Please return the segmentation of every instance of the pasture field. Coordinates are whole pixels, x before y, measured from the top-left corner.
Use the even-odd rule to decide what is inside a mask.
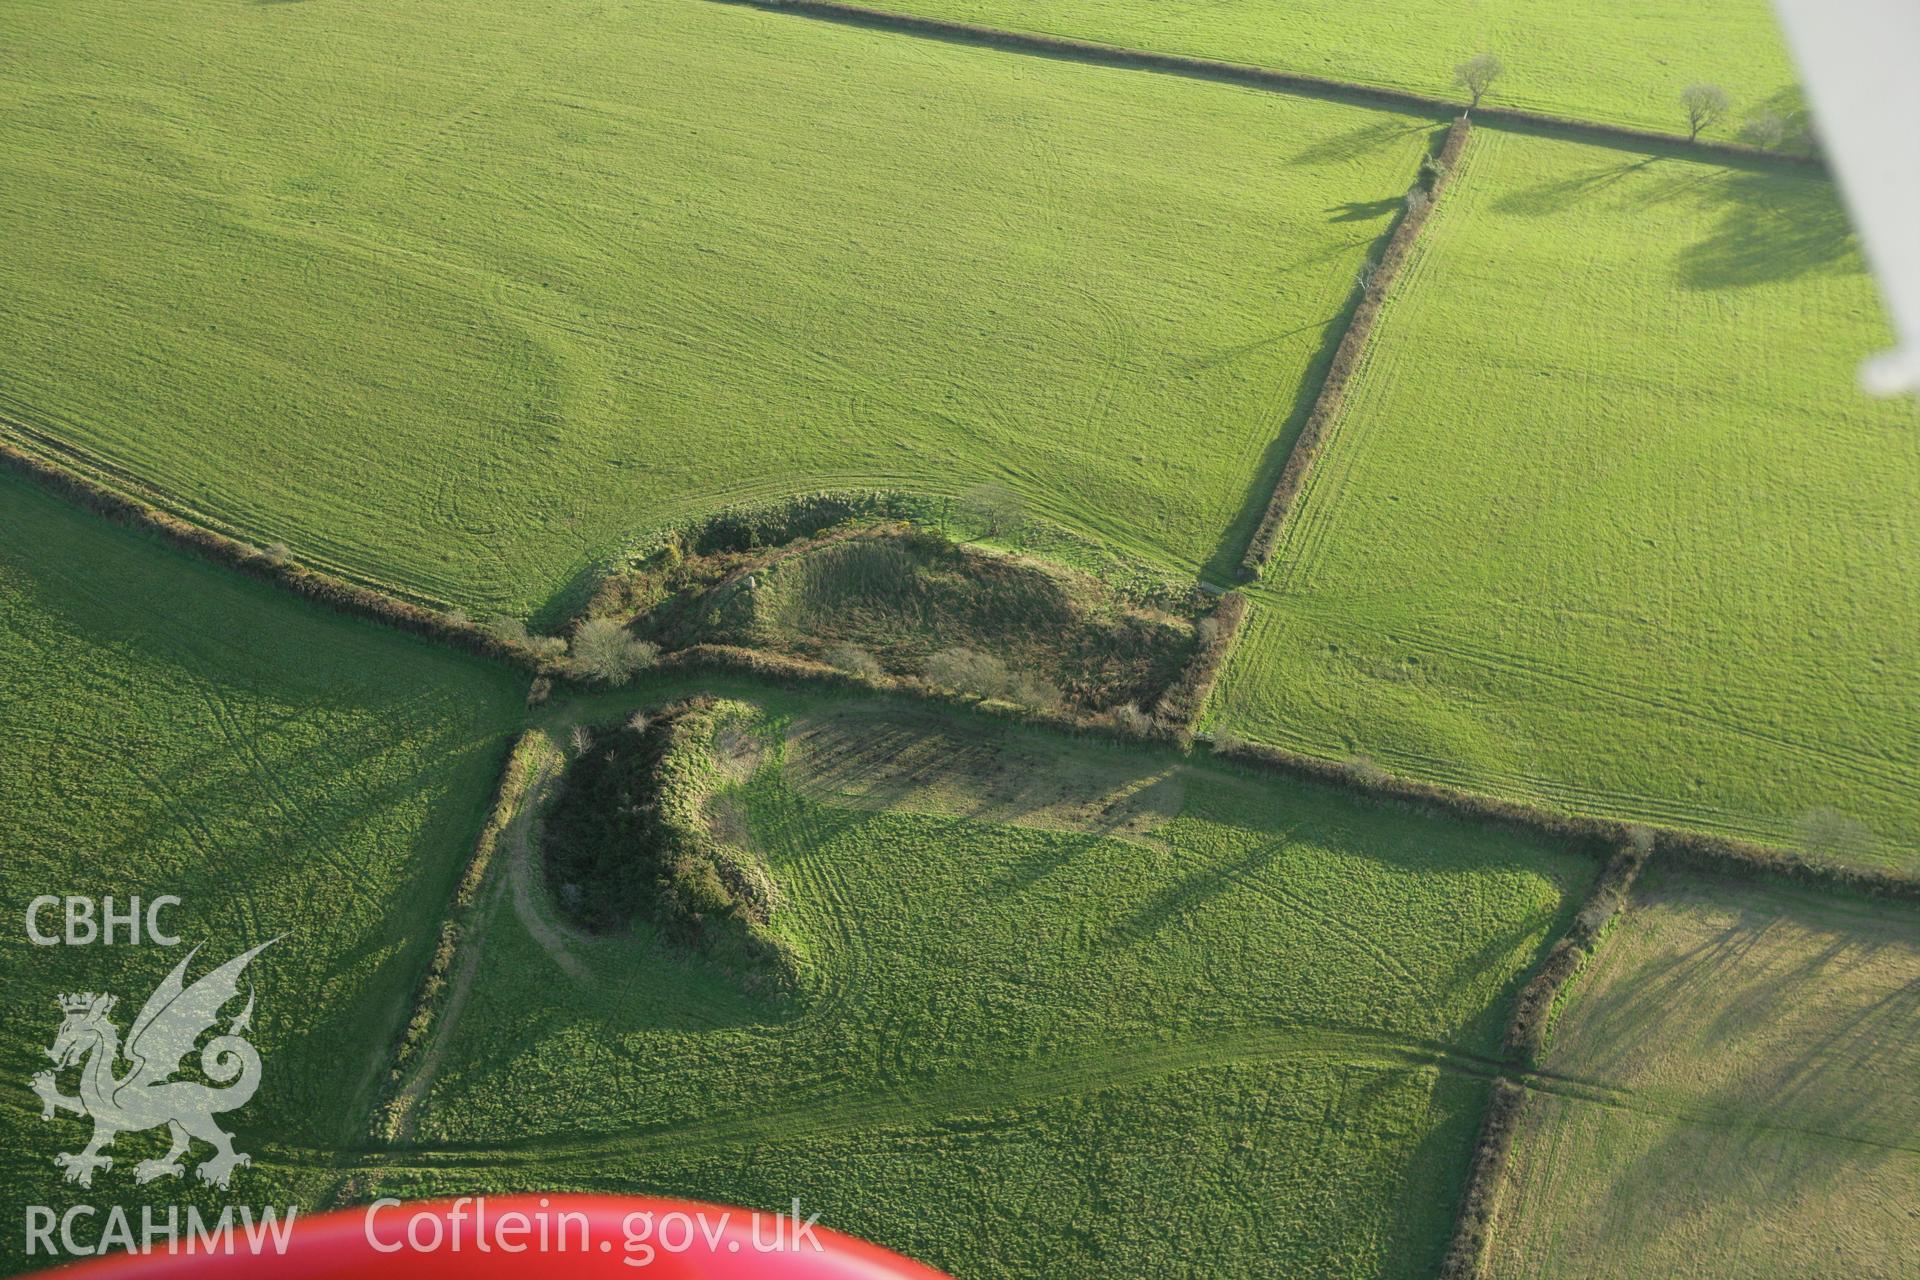
[[[1829,185],[1799,172],[1725,167],[1481,128],[1389,298],[1322,454],[1294,509],[1212,712],[1217,727],[1324,756],[1366,755],[1396,772],[1566,809],[1789,841],[1808,812],[1833,809],[1873,833],[1852,857],[1910,867],[1920,836],[1920,590],[1910,568],[1920,560],[1920,416],[1911,402],[1870,401],[1854,388],[1856,359],[1890,337]]]
[[[1423,1275],[1443,1250],[1510,995],[1595,873],[1589,858],[1325,791],[1188,763],[1176,754],[1096,746],[895,701],[764,695],[757,765],[722,785],[718,810],[765,858],[786,899],[772,920],[806,964],[805,997],[781,1004],[749,997],[703,964],[634,936],[587,938],[565,930],[527,869],[531,841],[509,848],[466,1006],[447,1037],[411,1143],[391,1155],[381,1186],[405,1192],[518,1186],[661,1189],[769,1206],[799,1195],[834,1224],[908,1250],[961,1275],[1107,1275],[1198,1256],[1217,1274]],[[638,695],[599,700],[588,717],[623,721]],[[548,731],[561,742],[578,705],[556,712]]]
[[[347,576],[485,614],[533,615],[633,534],[722,504],[829,487],[892,486],[945,495],[991,479],[1024,494],[1034,514],[1138,561],[1187,574],[1238,555],[1345,313],[1357,268],[1388,224],[1435,126],[1431,120],[1190,80],[1027,58],[690,0],[356,4],[19,0],[0,74],[0,234],[12,247],[0,262],[0,414],[151,488],[163,503]]]
[[[525,687],[518,675],[323,611],[105,522],[3,473],[0,477],[0,828],[7,834],[0,879],[8,926],[0,932],[0,1076],[6,1079],[0,1193],[11,1207],[223,1201],[191,1180],[134,1189],[133,1164],[164,1150],[165,1133],[124,1134],[109,1152],[117,1161],[86,1190],[63,1183],[51,1157],[83,1147],[89,1126],[69,1113],[45,1123],[27,1083],[60,1025],[59,993],[108,990],[120,999],[114,1018],[123,1036],[145,999],[192,945],[201,945],[190,980],[260,941],[280,937],[247,971],[259,994],[251,1032],[265,1064],[261,1090],[228,1124],[254,1163],[234,1176],[233,1201],[317,1205],[337,1182],[336,1151],[362,1144],[391,1041],[402,1023],[483,812]],[[23,928],[28,901],[41,894],[183,899],[161,919],[182,937],[182,946],[35,946]],[[17,1216],[0,1249],[0,1270],[25,1266]],[[39,922],[60,932],[58,908]]]
[[[1722,0],[1710,5],[1660,0],[1635,5],[1629,21],[1617,6],[1526,0],[1216,0],[1209,3],[1152,3],[1147,0],[857,0],[865,6],[998,28],[1211,59],[1466,101],[1453,82],[1453,67],[1477,52],[1492,51],[1507,67],[1487,102],[1577,119],[1686,134],[1679,94],[1690,84],[1713,81],[1729,91],[1736,118],[1707,136],[1731,137],[1744,114],[1753,109],[1798,110],[1793,69],[1768,0]]]
[[[1570,997],[1544,1068],[1571,1079],[1528,1097],[1490,1253],[1494,1277],[1893,1277],[1910,1275],[1920,1246],[1920,927],[1915,907],[1767,886],[1701,880],[1657,873],[1648,878]]]

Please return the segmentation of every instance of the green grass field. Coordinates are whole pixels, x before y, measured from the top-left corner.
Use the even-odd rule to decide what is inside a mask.
[[[863,0],[868,6],[1000,28],[1233,62],[1466,101],[1453,82],[1453,68],[1475,52],[1492,51],[1507,68],[1487,101],[1578,119],[1686,133],[1679,95],[1690,83],[1722,84],[1736,104],[1736,118],[1710,136],[1731,136],[1745,113],[1754,109],[1795,110],[1793,71],[1768,0],[1724,0],[1708,6],[1677,0],[1648,0],[1624,14],[1620,7],[1531,0],[1215,0],[1210,3],[1148,3],[1143,0]]]
[[[1321,102],[864,32],[733,6],[688,2],[372,5],[24,0],[0,72],[0,232],[14,247],[0,262],[0,411],[156,488],[174,505],[326,568],[482,613],[534,611],[632,534],[723,503],[829,486],[893,486],[950,494],[989,477],[1020,491],[1037,514],[1138,560],[1188,573],[1237,555],[1354,279],[1415,171],[1431,122]]]
[[[1855,361],[1889,337],[1829,186],[1810,175],[1707,165],[1672,154],[1643,155],[1482,129],[1389,299],[1326,449],[1295,509],[1214,709],[1220,727],[1325,756],[1367,755],[1395,771],[1570,809],[1786,840],[1808,810],[1838,809],[1878,834],[1873,860],[1911,865],[1920,837],[1920,597],[1910,567],[1920,559],[1920,418],[1911,402],[1872,402],[1854,390]]]
[[[1511,991],[1594,872],[1587,858],[1306,788],[891,703],[853,704],[771,697],[770,731],[758,771],[722,791],[788,896],[773,922],[807,959],[810,995],[796,1006],[758,1003],[706,968],[635,938],[570,936],[524,881],[497,896],[470,995],[422,1108],[414,1149],[395,1152],[389,1177],[403,1190],[487,1186],[637,1187],[773,1205],[798,1194],[838,1225],[912,1251],[963,1276],[1112,1274],[1182,1257],[1205,1258],[1215,1274],[1422,1275],[1442,1250]]]
[[[0,824],[7,836],[0,881],[11,927],[0,933],[0,967],[7,996],[0,1013],[0,1075],[6,1079],[0,1194],[10,1206],[219,1199],[190,1182],[134,1190],[132,1164],[165,1148],[164,1133],[125,1134],[110,1151],[117,1163],[87,1190],[63,1184],[51,1157],[84,1146],[89,1127],[70,1113],[45,1123],[25,1080],[40,1068],[61,1020],[56,995],[107,989],[121,1000],[115,1017],[123,1036],[147,996],[191,945],[205,944],[191,977],[277,934],[284,935],[248,972],[260,995],[253,1025],[265,1067],[260,1094],[229,1123],[255,1164],[235,1178],[235,1198],[255,1205],[293,1198],[311,1208],[335,1183],[335,1152],[362,1144],[391,1039],[403,1022],[520,708],[521,679],[430,645],[333,616],[105,523],[13,478],[0,474]],[[171,895],[184,900],[162,919],[183,936],[182,948],[34,946],[23,929],[28,901],[41,894]],[[20,1269],[23,1237],[13,1229],[0,1238],[0,1269]]]
[[[1494,1277],[1894,1277],[1910,1273],[1920,1245],[1920,917],[1913,908],[1769,887],[1658,876],[1644,886],[1571,997],[1544,1068],[1569,1078],[1529,1097],[1491,1253]]]

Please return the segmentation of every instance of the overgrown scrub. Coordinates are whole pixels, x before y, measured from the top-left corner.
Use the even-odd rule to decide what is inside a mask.
[[[630,570],[610,577],[589,607],[590,620],[630,621],[635,632],[671,651],[704,644],[731,646],[819,661],[868,678],[884,675],[914,679],[939,689],[1046,710],[1099,714],[1127,704],[1154,706],[1189,670],[1203,646],[1189,617],[1139,603],[1093,578],[1030,559],[960,544],[923,525],[888,523],[843,525],[772,548],[699,550],[664,543]],[[1224,651],[1217,640],[1212,655],[1215,665]],[[1217,638],[1224,622],[1207,628]]]
[[[473,921],[502,834],[513,819],[544,759],[554,748],[543,732],[528,729],[514,741],[502,770],[487,817],[458,884],[447,916],[441,923],[437,945],[414,1002],[413,1011],[392,1050],[387,1077],[387,1099],[376,1113],[376,1133],[389,1142],[400,1136],[406,1121],[406,1099],[400,1088],[430,1036],[434,1019],[446,994],[456,954]]]
[[[1258,578],[1271,557],[1293,503],[1320,450],[1326,430],[1338,412],[1387,293],[1447,183],[1467,142],[1471,127],[1464,114],[1450,124],[1438,154],[1424,159],[1410,192],[1421,198],[1408,200],[1376,264],[1371,262],[1360,278],[1360,296],[1346,330],[1338,344],[1321,388],[1282,470],[1265,511],[1242,561],[1241,570],[1246,579]]]
[[[742,732],[749,713],[739,705],[700,696],[614,726],[586,731],[545,823],[540,846],[547,885],[563,912],[582,927],[597,933],[618,933],[642,918],[655,923],[669,941],[707,956],[751,991],[790,992],[799,976],[793,952],[766,929],[779,899],[776,885],[760,860],[749,851],[714,837],[705,809],[719,782],[714,742],[722,728]]]

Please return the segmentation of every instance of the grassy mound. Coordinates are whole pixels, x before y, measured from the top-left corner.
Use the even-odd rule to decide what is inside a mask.
[[[615,728],[579,731],[577,753],[545,824],[541,848],[548,885],[565,916],[591,932],[621,931],[638,919],[654,921],[670,941],[700,951],[755,991],[792,989],[798,972],[795,955],[767,930],[778,899],[777,886],[755,854],[716,835],[725,820],[708,806],[726,780],[716,751],[719,743],[743,744],[752,727],[749,707],[701,698],[678,703]]]
[[[773,926],[806,954],[809,1000],[796,1017],[746,995],[701,963],[671,963],[615,937],[542,940],[502,901],[488,924],[474,992],[420,1113],[420,1143],[383,1187],[398,1195],[525,1187],[667,1191],[771,1208],[797,1195],[827,1223],[897,1246],[962,1276],[1112,1276],[1194,1263],[1207,1276],[1430,1277],[1439,1258],[1513,993],[1593,878],[1592,862],[1539,842],[1182,756],[1059,735],[924,704],[775,690],[764,695],[759,765],[722,790],[788,896]],[[595,694],[546,710],[548,730],[564,740],[570,714],[601,722],[621,712],[619,694]]]
[[[602,591],[593,611],[645,609],[636,629],[669,649],[707,641],[825,661],[838,667],[922,678],[936,685],[1012,697],[1016,701],[1096,711],[1127,705],[1152,706],[1194,655],[1194,624],[1166,608],[1135,603],[1096,579],[1035,561],[953,542],[936,532],[899,523],[833,531],[776,549],[687,556],[671,548]]]

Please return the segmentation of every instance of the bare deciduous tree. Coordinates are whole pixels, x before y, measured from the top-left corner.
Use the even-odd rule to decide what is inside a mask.
[[[1716,124],[1725,117],[1730,108],[1730,102],[1725,91],[1716,84],[1702,83],[1692,85],[1683,90],[1680,99],[1687,115],[1690,141],[1696,140],[1703,130]]]
[[[1469,110],[1479,106],[1483,97],[1495,80],[1504,73],[1504,66],[1496,56],[1488,52],[1482,52],[1457,65],[1455,69],[1455,83],[1470,92]]]
[[[876,678],[884,674],[884,667],[873,655],[865,650],[853,645],[837,645],[827,651],[824,656],[826,662],[839,670],[863,677]]]
[[[623,625],[611,619],[595,618],[583,623],[575,634],[570,647],[572,667],[581,676],[615,685],[623,685],[640,671],[652,666],[658,657],[658,647],[631,634]]]
[[[1742,129],[1742,136],[1753,145],[1768,149],[1778,148],[1785,140],[1790,130],[1786,118],[1776,111],[1761,110],[1748,117]]]
[[[1872,856],[1878,843],[1874,833],[1864,825],[1831,808],[1819,808],[1806,813],[1795,826],[1793,841],[1806,856],[1815,861],[1857,862]]]
[[[1002,485],[990,482],[974,486],[959,498],[960,509],[986,537],[1017,536],[1024,525],[1025,515],[1024,501],[1018,494]]]

